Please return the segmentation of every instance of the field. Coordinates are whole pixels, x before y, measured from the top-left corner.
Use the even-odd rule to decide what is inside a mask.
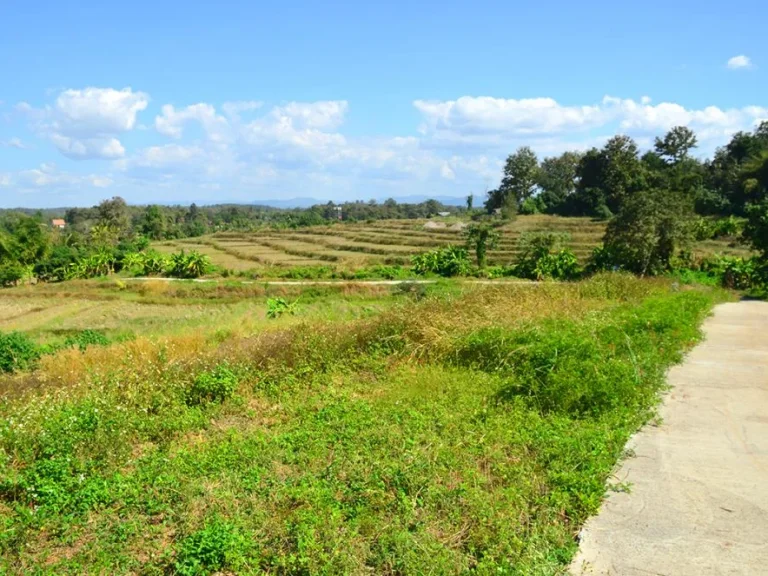
[[[282,230],[271,230],[253,233],[221,233],[200,238],[164,242],[154,245],[161,251],[170,252],[182,249],[195,249],[209,256],[214,264],[233,271],[256,270],[266,276],[275,268],[282,269],[299,266],[334,266],[351,269],[378,264],[408,264],[412,255],[449,244],[460,245],[464,243],[462,228],[467,223],[452,219],[447,221],[427,220],[386,220],[367,223],[341,223],[334,225]],[[601,243],[606,223],[585,218],[568,218],[541,215],[521,216],[501,229],[502,237],[497,248],[489,252],[489,264],[505,265],[511,263],[518,252],[518,240],[524,231],[552,231],[568,234],[568,244],[582,263],[587,260],[595,247]],[[697,243],[694,252],[699,256],[718,254],[746,255],[748,251],[727,238]]]
[[[109,342],[43,354],[36,367],[0,377],[0,572],[12,574],[519,574],[561,574],[576,547],[575,536],[585,519],[596,511],[627,437],[652,415],[667,369],[698,337],[698,325],[715,301],[728,296],[716,290],[609,273],[576,283],[491,284],[451,281],[421,287],[344,285],[321,287],[231,283],[84,281],[3,290],[0,302],[0,331],[19,330],[44,345],[86,329],[102,332]],[[296,314],[267,318],[269,297],[296,303]]]

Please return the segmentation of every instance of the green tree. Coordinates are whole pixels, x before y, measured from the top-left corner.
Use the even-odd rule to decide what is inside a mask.
[[[470,193],[466,198],[466,203],[467,209],[470,213],[471,212],[473,208],[474,198],[474,194]]]
[[[474,223],[467,228],[465,232],[466,243],[468,251],[475,251],[478,267],[482,269],[486,266],[487,251],[495,249],[498,244],[500,237],[499,232],[487,223]]]
[[[166,224],[166,220],[161,208],[156,205],[151,205],[146,207],[141,219],[139,227],[142,233],[152,240],[159,240],[165,238]]]
[[[663,139],[656,137],[654,146],[656,153],[668,163],[676,163],[680,162],[688,157],[691,150],[697,147],[698,143],[695,133],[690,129],[684,126],[676,126],[667,132]]]
[[[688,247],[692,236],[691,224],[693,216],[690,203],[663,190],[651,190],[634,194],[628,197],[615,217],[609,222],[604,238],[604,246],[601,254],[604,259],[603,263],[623,268],[641,275],[651,275],[661,273],[669,269],[675,253]]]
[[[533,195],[537,187],[539,165],[537,157],[530,147],[521,147],[513,154],[509,155],[506,161],[500,186],[496,190],[490,191],[486,203],[486,208],[489,213],[506,205],[510,197],[514,198],[517,207],[525,200]]]
[[[768,199],[765,199],[759,203],[750,205],[746,208],[747,220],[742,235],[743,240],[759,253],[761,260],[768,265]]]
[[[124,199],[120,197],[113,197],[112,199],[102,201],[97,208],[97,223],[101,226],[105,226],[111,228],[116,234],[118,238],[122,238],[129,234],[130,230],[130,219],[128,206]]]
[[[612,137],[601,150],[593,149],[582,156],[577,172],[578,185],[573,204],[573,212],[599,216],[606,214],[615,214],[620,209],[623,202],[632,194],[644,188],[646,184],[644,167],[639,157],[639,150],[633,139],[623,135]]]
[[[541,189],[540,198],[547,212],[556,213],[561,210],[568,197],[575,193],[577,182],[577,170],[583,154],[576,152],[565,152],[559,156],[546,158],[542,161],[538,176],[538,184]]]

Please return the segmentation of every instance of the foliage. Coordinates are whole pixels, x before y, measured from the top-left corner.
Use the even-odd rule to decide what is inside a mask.
[[[14,332],[6,333],[0,332],[0,372],[14,372],[31,368],[40,357],[40,351],[37,345],[27,336],[19,332]]]
[[[417,275],[434,274],[441,276],[449,277],[466,275],[470,269],[470,263],[467,249],[462,247],[450,246],[450,245],[412,256],[412,269]]]
[[[186,403],[191,406],[195,406],[212,403],[220,403],[233,396],[237,388],[239,381],[235,374],[226,364],[217,366],[214,370],[200,373],[186,390]]]
[[[183,250],[179,252],[175,253],[170,256],[170,261],[167,273],[170,277],[189,279],[197,278],[206,274],[211,267],[210,258],[194,250],[187,253]]]
[[[768,199],[767,199],[758,204],[750,205],[747,209],[747,220],[742,233],[743,238],[752,248],[760,253],[763,260],[768,262]]]
[[[15,285],[20,281],[27,277],[27,271],[23,265],[17,262],[7,262],[0,264],[0,287],[6,287]]]
[[[133,342],[76,358],[83,368],[71,384],[0,405],[0,497],[4,510],[0,565],[7,573],[38,565],[55,574],[112,573],[172,574],[253,573],[282,574],[351,574],[363,567],[374,574],[556,574],[565,571],[576,546],[573,536],[600,506],[608,479],[630,436],[652,413],[667,370],[698,337],[698,325],[720,293],[714,290],[671,291],[666,280],[639,280],[623,274],[606,274],[578,283],[525,286],[469,286],[446,297],[396,301],[387,311],[348,322],[323,321],[259,332],[230,333],[214,341],[187,334],[161,341]],[[239,380],[237,395],[189,401],[190,383],[226,361]],[[48,378],[74,368],[51,363],[39,376]],[[203,289],[179,283],[178,289]]]
[[[518,206],[533,195],[536,188],[538,177],[538,159],[531,148],[525,146],[520,148],[513,154],[509,155],[505,163],[501,184],[498,189],[489,192],[485,205],[486,209],[489,213],[504,207],[511,199]]]
[[[523,278],[538,280],[546,279],[565,280],[575,278],[580,272],[578,262],[574,254],[569,249],[562,247],[569,239],[567,235],[548,232],[539,232],[537,233],[524,233],[521,237],[519,243],[519,255],[514,266],[514,275]]]
[[[109,344],[110,342],[109,338],[99,331],[88,329],[79,332],[73,335],[68,336],[65,340],[63,346],[68,347],[77,348],[81,351],[85,351],[90,346],[104,346]]]
[[[641,275],[661,273],[670,269],[672,259],[677,252],[686,248],[691,238],[691,223],[692,212],[685,200],[672,197],[663,191],[649,191],[633,195],[625,200],[619,213],[609,222],[604,238],[605,249],[597,253],[592,263],[592,267],[603,268],[607,266],[628,270]]]
[[[465,229],[464,234],[466,241],[467,250],[470,251],[474,250],[476,257],[478,267],[482,269],[486,264],[487,251],[492,250],[496,248],[500,239],[500,235],[498,231],[490,225],[481,223],[474,223]]]
[[[248,540],[245,535],[241,533],[235,525],[219,517],[214,517],[206,522],[202,528],[186,536],[179,545],[176,559],[174,563],[174,573],[180,576],[203,576],[224,570],[230,570],[239,568],[249,547]]]
[[[267,317],[271,319],[275,319],[280,317],[285,314],[292,315],[296,314],[298,307],[298,300],[293,302],[289,302],[285,299],[281,297],[267,299]]]

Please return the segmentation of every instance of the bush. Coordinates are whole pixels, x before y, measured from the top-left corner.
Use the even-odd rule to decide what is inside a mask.
[[[64,347],[69,348],[77,348],[81,351],[85,351],[88,346],[102,346],[107,345],[111,342],[103,333],[90,329],[86,329],[74,335],[67,337],[64,343]]]
[[[560,247],[568,239],[567,235],[548,232],[538,232],[536,233],[524,233],[519,241],[520,253],[514,267],[514,275],[523,278],[538,280],[547,278],[559,280],[565,280],[575,278],[580,272],[577,258],[570,249]]]
[[[31,368],[40,357],[40,349],[28,336],[18,332],[12,332],[10,333],[0,333],[0,372],[10,373]]]
[[[278,318],[284,314],[295,315],[298,307],[298,300],[290,303],[283,298],[279,297],[275,298],[269,298],[267,301],[267,318],[274,319]]]
[[[237,569],[243,562],[248,546],[248,540],[232,523],[224,521],[218,518],[214,518],[206,523],[203,528],[189,535],[181,541],[177,554],[174,573],[183,576],[201,576],[228,569]]]
[[[206,256],[194,250],[187,254],[183,249],[182,251],[172,254],[170,258],[170,266],[167,272],[169,276],[177,278],[190,279],[197,278],[206,274],[211,266],[210,259]]]
[[[413,272],[420,275],[431,274],[435,274],[446,277],[461,276],[469,273],[471,266],[467,250],[465,248],[452,246],[449,245],[420,254],[413,256],[411,261]]]
[[[15,285],[26,277],[26,271],[23,265],[16,262],[11,262],[0,265],[0,286],[5,287]]]
[[[233,396],[238,384],[238,377],[225,365],[220,365],[213,370],[201,373],[187,389],[186,394],[186,403],[190,406],[196,406],[214,403],[220,403]]]

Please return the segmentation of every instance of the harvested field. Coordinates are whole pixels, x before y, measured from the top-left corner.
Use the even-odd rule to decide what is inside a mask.
[[[209,256],[214,264],[233,271],[254,270],[269,277],[269,268],[305,267],[330,265],[345,269],[354,269],[379,264],[407,264],[411,256],[440,246],[464,244],[464,237],[457,221],[442,222],[422,220],[384,220],[372,222],[340,223],[332,225],[293,229],[246,232],[224,232],[201,238],[159,243],[155,246],[161,251],[170,252],[181,248],[198,250]],[[568,234],[567,244],[581,262],[586,262],[594,249],[601,242],[605,229],[605,222],[584,218],[569,218],[545,215],[521,216],[501,228],[502,237],[496,249],[488,252],[489,264],[504,265],[512,263],[519,253],[518,246],[521,235],[526,232],[547,231]],[[749,252],[729,238],[699,242],[694,249],[695,256],[704,256],[712,254],[745,255]]]

